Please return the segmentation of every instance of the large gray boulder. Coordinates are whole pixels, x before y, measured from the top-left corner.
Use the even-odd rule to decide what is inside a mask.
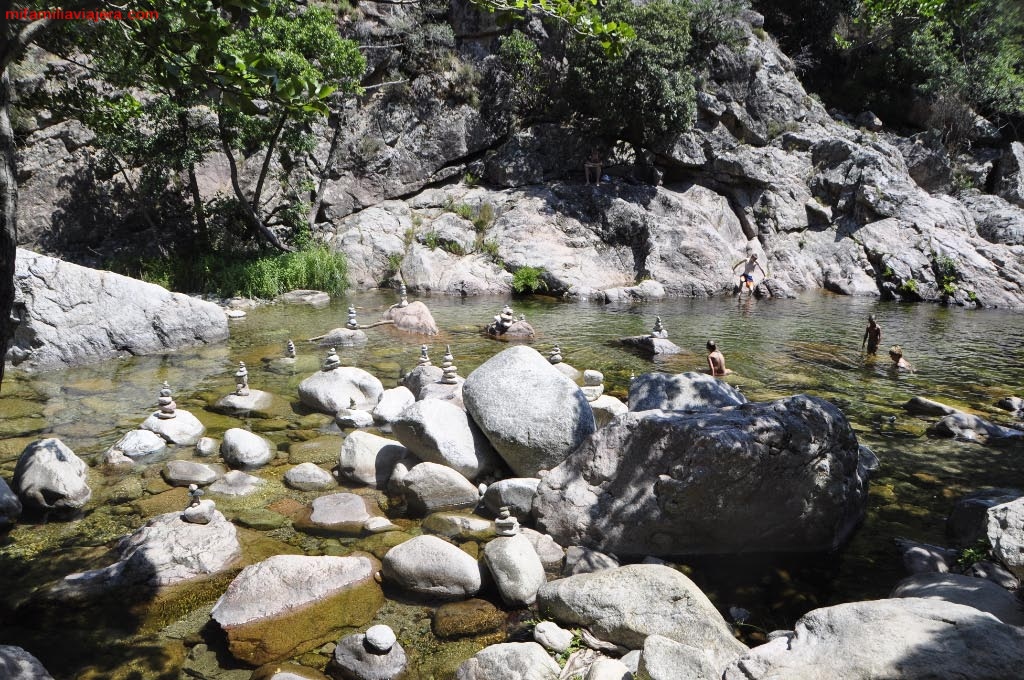
[[[74,510],[83,507],[91,497],[91,490],[88,484],[88,465],[60,440],[55,438],[47,438],[29,444],[20,455],[15,469],[12,483],[13,489],[25,506],[40,510]]]
[[[733,387],[711,375],[694,372],[688,372],[676,375],[661,373],[650,373],[639,376],[631,382],[629,389],[628,406],[630,411],[643,411],[656,409],[669,410],[707,410],[747,403],[747,399]]]
[[[647,637],[643,645],[643,649],[638,662],[637,676],[646,680],[675,680],[679,678],[721,678],[722,667],[717,667],[710,654],[703,647],[684,644],[660,635],[655,634]]]
[[[544,566],[530,540],[521,533],[513,536],[493,538],[484,548],[484,562],[491,574],[505,603],[512,606],[528,606],[535,602],[538,589],[546,582]]]
[[[458,472],[446,466],[429,462],[422,462],[415,465],[397,484],[400,493],[405,499],[411,512],[415,514],[423,515],[446,510],[455,510],[475,507],[479,500],[479,490]]]
[[[481,572],[476,560],[456,546],[434,535],[420,535],[389,549],[382,560],[383,576],[386,581],[412,593],[437,599],[464,599],[474,596],[481,588]]]
[[[299,397],[303,404],[318,411],[334,415],[343,409],[355,408],[365,410],[372,410],[380,400],[384,390],[380,381],[368,372],[356,367],[339,367],[328,371],[321,370],[301,382],[298,387]]]
[[[358,430],[348,434],[343,443],[339,459],[339,471],[342,476],[352,481],[382,489],[386,487],[395,464],[408,455],[408,450],[396,441]]]
[[[1019,498],[1009,502],[989,508],[987,512],[987,537],[993,552],[1018,578],[1024,578],[1024,498]]]
[[[756,551],[814,551],[834,549],[847,538],[865,514],[868,475],[874,457],[862,450],[848,421],[836,407],[816,397],[800,396],[706,412],[643,411],[624,414],[594,434],[563,463],[541,480],[533,507],[538,527],[564,545],[583,545],[619,555],[656,555],[715,554]]]
[[[720,671],[748,648],[734,638],[730,628],[711,602],[690,579],[680,572],[663,565],[639,564],[572,576],[545,584],[539,589],[537,601],[541,614],[566,626],[585,626],[599,639],[632,649],[642,648],[646,637],[657,634],[696,649],[705,649],[712,666]]]
[[[6,680],[54,680],[36,657],[20,647],[8,645],[0,645],[0,676]]]
[[[517,478],[513,477],[498,481],[488,485],[483,497],[484,506],[491,512],[497,515],[502,507],[509,507],[511,514],[523,520],[532,516],[532,505],[540,482],[540,478]]]
[[[1009,488],[985,488],[969,493],[955,502],[946,523],[946,532],[953,545],[959,547],[971,547],[980,539],[987,538],[988,510],[993,507],[1013,501],[1024,496],[1024,490]]]
[[[363,625],[371,619],[383,602],[383,594],[373,578],[379,564],[370,557],[361,555],[340,557],[326,556],[277,555],[244,568],[232,582],[213,608],[211,616],[226,633],[231,654],[237,659],[251,665],[259,665],[292,657],[336,639],[344,627]]]
[[[380,400],[372,412],[374,422],[380,425],[390,425],[405,409],[416,401],[416,397],[406,386],[399,386],[384,391]]]
[[[208,523],[200,524],[186,521],[180,512],[165,513],[152,518],[141,528],[121,539],[117,547],[119,559],[109,566],[67,576],[50,591],[59,599],[75,600],[129,588],[158,589],[220,573],[231,567],[241,557],[242,551],[234,525],[218,511],[214,510]]]
[[[227,317],[219,306],[147,283],[109,272],[90,269],[18,248],[14,273],[15,306],[19,319],[5,359],[14,364],[33,369],[48,369],[85,364],[122,356],[158,353],[181,347],[221,341],[228,337]]]
[[[496,463],[496,456],[488,440],[462,409],[449,402],[435,399],[425,399],[413,403],[392,421],[392,431],[401,443],[420,459],[450,467],[471,480],[493,469]]]
[[[384,312],[383,319],[388,320],[393,320],[396,329],[423,335],[435,335],[439,332],[437,325],[426,305],[419,301],[414,301],[406,306],[394,305]]]
[[[540,644],[533,642],[524,643],[503,643],[488,646],[460,665],[455,676],[456,680],[558,680],[560,668]]]
[[[989,580],[965,575],[950,573],[923,573],[909,576],[898,583],[890,593],[890,597],[932,599],[966,605],[991,614],[1004,623],[1017,626],[1024,626],[1024,613],[1017,595]]]
[[[549,469],[560,463],[596,429],[593,412],[579,387],[551,365],[538,351],[526,346],[517,346],[505,350],[488,360],[469,375],[463,387],[463,400],[469,413],[497,451],[517,476],[534,478],[541,469]]]
[[[725,669],[722,680],[767,680],[777,678],[789,680],[872,680],[880,678],[899,678],[903,680],[921,680],[937,678],[965,678],[990,679],[1018,677],[1024,660],[1024,628],[1006,625],[991,615],[960,604],[914,598],[897,598],[841,604],[811,611],[797,622],[793,632],[752,649]]]

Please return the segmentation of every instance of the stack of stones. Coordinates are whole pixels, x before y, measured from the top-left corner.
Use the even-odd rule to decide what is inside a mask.
[[[349,306],[348,311],[348,319],[346,325],[347,328],[351,330],[358,330],[358,323],[356,317],[356,312],[355,307]]]
[[[508,506],[501,506],[498,516],[495,520],[495,528],[497,536],[512,536],[517,535],[520,531],[520,527],[516,517],[511,516]]]
[[[363,634],[355,634],[340,639],[337,643],[327,670],[332,677],[351,678],[364,680],[405,677],[408,664],[407,656],[392,629],[388,626],[380,624],[371,627]]]
[[[589,369],[584,371],[584,385],[581,389],[588,402],[595,402],[603,393],[604,388],[603,383],[603,374],[596,370]]]
[[[235,394],[239,396],[249,396],[250,392],[248,382],[248,373],[244,362],[240,361],[238,370],[235,374],[236,384],[236,389]]]
[[[651,337],[654,338],[667,339],[668,337],[667,331],[664,327],[661,320],[660,316],[656,316],[656,321],[651,333]]]
[[[506,304],[503,308],[500,314],[495,316],[492,326],[495,330],[497,334],[504,334],[515,321],[515,317],[514,312],[510,306]]]
[[[340,367],[341,366],[341,362],[335,348],[332,347],[329,351],[327,356],[323,364],[322,369],[324,372],[328,372]]]
[[[158,419],[172,419],[176,417],[176,404],[171,395],[171,390],[168,382],[164,381],[158,397],[159,411],[155,414]]]
[[[549,362],[560,372],[575,382],[580,376],[580,372],[576,369],[563,361],[563,357],[561,351],[560,346],[556,344],[553,349],[549,352],[548,357]]]
[[[295,346],[293,340],[289,339],[286,346],[286,358],[294,359],[297,355]]]
[[[407,297],[407,290],[406,286],[403,281],[400,288],[400,295],[401,299],[398,305],[401,308],[407,307],[409,304]]]
[[[459,378],[457,371],[457,367],[454,363],[454,358],[450,349],[450,345],[446,345],[446,352],[443,358],[441,366],[443,373],[442,377],[440,381],[442,384],[453,385],[458,384]]]
[[[418,361],[418,366],[432,366],[431,361],[428,355],[428,348],[425,344],[421,346],[421,354]]]
[[[561,363],[563,359],[559,345],[556,344],[549,354],[548,357],[549,362],[554,365]]]

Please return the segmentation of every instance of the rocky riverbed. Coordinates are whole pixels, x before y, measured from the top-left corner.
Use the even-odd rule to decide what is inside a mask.
[[[324,309],[290,305],[263,306],[233,324],[230,345],[15,378],[3,399],[3,476],[18,490],[25,485],[24,446],[54,434],[74,450],[50,458],[88,462],[71,470],[92,492],[47,515],[21,494],[22,516],[3,505],[13,524],[0,554],[12,578],[3,589],[6,637],[38,656],[54,677],[161,677],[249,678],[251,666],[285,658],[336,678],[365,655],[369,625],[387,624],[398,640],[372,659],[396,664],[401,650],[412,677],[500,677],[494,668],[558,668],[558,660],[582,675],[621,664],[656,678],[686,662],[708,677],[821,663],[799,645],[840,645],[806,637],[800,615],[874,620],[945,636],[933,626],[941,618],[974,631],[978,614],[915,600],[865,612],[819,607],[887,595],[904,571],[891,538],[911,538],[903,551],[939,572],[957,568],[956,556],[928,546],[969,544],[945,541],[943,521],[955,497],[984,486],[1023,478],[1003,449],[924,433],[955,409],[1012,428],[1016,413],[995,405],[1020,378],[1020,329],[1009,315],[893,305],[851,305],[849,299],[810,297],[792,301],[698,302],[608,306],[530,301],[512,303],[538,330],[537,349],[506,346],[480,332],[505,300],[466,305],[447,298],[427,299],[443,334],[427,340],[382,327],[370,329],[365,347],[338,349],[339,361],[364,368],[389,396],[400,373],[445,376],[444,345],[451,345],[462,401],[430,399],[376,414],[379,440],[336,429],[332,416],[299,407],[298,384],[322,371],[323,349],[303,341],[341,324],[350,303],[369,321],[396,299],[365,294]],[[194,413],[213,441],[129,457],[130,465],[111,466],[104,453],[156,411],[162,378],[174,384],[174,410]],[[602,370],[606,392],[626,403],[679,408],[684,394],[693,394],[704,412],[631,412],[592,434],[584,414],[593,402],[547,359],[549,340],[559,342],[563,364]],[[868,308],[877,313],[889,339],[934,332],[935,346],[908,345],[918,373],[894,375],[882,364],[862,363],[855,350]],[[700,367],[706,332],[714,333],[736,373],[726,381],[753,403],[737,406],[734,393],[685,388],[687,371]],[[651,327],[655,312],[683,353],[658,362],[608,343]],[[246,361],[250,389],[269,392],[275,399],[247,414],[220,415],[216,404],[236,389],[240,360]],[[612,603],[616,626],[608,627],[573,592],[603,593],[602,578],[631,594]],[[969,351],[982,335],[1001,329],[1007,359],[997,371]],[[663,451],[665,473],[656,480],[623,471],[634,451]],[[758,651],[736,660],[774,628],[796,631],[787,652]],[[800,485],[803,507],[749,486],[760,478]],[[708,452],[669,461],[674,439],[692,441],[691,421],[716,434],[682,448]],[[752,550],[823,548],[846,542],[842,552],[768,559]],[[718,512],[697,523],[686,503],[698,489],[704,508],[719,503],[749,516]],[[656,366],[678,376],[678,388],[636,380],[630,397],[630,371],[640,377]],[[708,531],[726,520],[734,558],[696,557],[724,544]],[[617,499],[651,490],[642,518],[614,509]],[[89,627],[84,618],[100,592],[120,593],[117,603],[100,598],[108,623]],[[519,519],[521,533],[500,537],[493,519],[503,505]],[[343,606],[354,618],[286,617],[297,605],[302,612]],[[687,604],[655,617],[647,604],[672,591]],[[928,394],[948,408],[907,411],[901,405],[916,394]],[[51,655],[39,643],[58,629],[74,654]],[[190,483],[205,488],[190,522],[182,521]],[[114,635],[122,640],[103,661],[91,657],[90,647]],[[570,518],[597,502],[601,531]],[[715,450],[750,463],[749,474],[714,461]],[[823,322],[830,324],[838,344],[811,342]],[[297,337],[297,360],[283,363],[284,339]],[[934,591],[939,585],[902,584],[903,596]],[[534,457],[529,446],[556,435],[540,449],[564,461]],[[434,367],[416,369],[424,340]],[[237,456],[267,441],[271,455]],[[1006,606],[993,594],[988,610],[1005,617]],[[792,469],[782,462],[800,454],[814,458]],[[765,509],[729,501],[739,497],[762,499]],[[981,628],[977,634],[1002,640],[1003,628]],[[257,598],[245,570],[259,570]],[[620,532],[612,526],[637,524],[644,532]],[[593,650],[567,658],[565,645]],[[54,494],[39,491],[35,497],[55,506]],[[946,593],[962,587],[947,575]],[[892,664],[910,653],[893,648]],[[532,529],[552,532],[562,547]],[[490,401],[494,393],[524,396]],[[534,631],[528,619],[549,619]]]

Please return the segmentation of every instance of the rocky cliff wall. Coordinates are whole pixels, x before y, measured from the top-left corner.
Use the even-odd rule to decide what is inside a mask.
[[[549,288],[560,294],[584,296],[654,278],[669,295],[708,296],[733,290],[732,264],[749,252],[762,253],[776,291],[824,288],[845,294],[890,296],[984,306],[1024,307],[1024,146],[980,146],[961,168],[977,188],[956,190],[951,160],[930,136],[906,138],[884,129],[872,115],[851,119],[827,110],[801,86],[790,61],[761,29],[757,14],[745,14],[746,45],[714,52],[698,96],[698,121],[689,133],[658,141],[646,152],[644,182],[637,182],[633,149],[601,139],[609,152],[605,170],[613,179],[599,188],[583,185],[582,161],[594,141],[560,120],[515,129],[491,107],[444,93],[451,74],[432,74],[403,85],[402,94],[383,87],[348,118],[340,161],[328,183],[317,226],[320,235],[349,256],[352,284],[368,288],[401,277],[413,288],[461,294],[508,291],[512,272],[523,266],[543,267]],[[47,121],[45,114],[34,121],[20,158],[22,242],[82,260],[104,240],[104,206],[78,203],[81,183],[106,188],[117,180],[92,177],[91,133],[75,121]],[[453,11],[448,17],[465,57],[484,67],[492,27],[470,13]],[[363,18],[363,31],[382,40],[402,29],[403,14],[397,11]],[[208,197],[226,185],[222,160],[213,155],[199,172]],[[467,172],[483,180],[476,187],[461,182]],[[387,58],[377,56],[370,67],[383,73]],[[324,132],[319,151],[324,156],[328,142]]]

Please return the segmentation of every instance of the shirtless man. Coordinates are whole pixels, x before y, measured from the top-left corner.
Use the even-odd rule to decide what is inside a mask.
[[[862,351],[866,345],[868,355],[872,355],[876,354],[882,335],[881,327],[876,323],[875,315],[871,314],[869,318],[862,343]]]
[[[744,283],[748,291],[752,293],[753,288],[754,274],[755,269],[760,269],[762,274],[763,278],[767,278],[766,272],[757,261],[758,257],[756,253],[752,253],[748,258],[737,263],[732,268],[734,272],[741,265],[745,266],[740,276],[740,295],[742,292]]]
[[[718,350],[715,341],[709,340],[706,345],[708,351],[708,355],[707,359],[709,368],[709,373],[713,376],[723,376],[733,372],[726,368],[723,354]]]
[[[915,370],[912,364],[905,359],[903,355],[903,351],[900,345],[893,345],[889,351],[889,355],[893,363],[892,368],[897,371],[902,370],[910,372],[914,372]]]

